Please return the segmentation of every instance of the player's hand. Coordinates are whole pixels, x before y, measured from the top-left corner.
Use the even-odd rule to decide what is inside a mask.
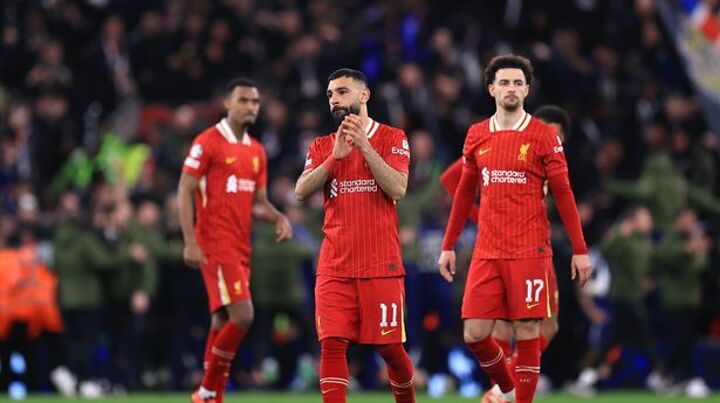
[[[440,257],[438,261],[438,265],[441,276],[448,282],[453,282],[453,277],[456,272],[456,256],[455,251],[442,251]]]
[[[365,150],[371,147],[365,129],[359,116],[352,114],[346,116],[341,127],[347,138],[351,140],[353,145],[361,151]]]
[[[193,268],[198,268],[202,265],[204,265],[207,261],[202,251],[197,242],[189,242],[185,244],[183,252],[183,258],[186,265]]]
[[[581,255],[573,255],[571,262],[571,276],[572,280],[577,280],[581,288],[586,284],[590,277],[592,273],[592,266],[589,257],[586,253]]]
[[[343,122],[338,129],[336,133],[335,140],[332,153],[333,157],[337,160],[341,160],[347,157],[352,151],[352,144],[350,144],[344,130],[345,122]]]
[[[292,238],[293,234],[293,230],[291,225],[288,219],[285,215],[280,214],[275,224],[277,237],[275,241],[279,243],[284,242]]]

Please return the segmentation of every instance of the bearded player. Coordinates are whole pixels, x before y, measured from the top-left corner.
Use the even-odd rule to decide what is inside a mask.
[[[299,200],[306,199],[318,190],[323,190],[325,215],[323,226],[324,237],[318,261],[315,295],[316,307],[316,328],[321,346],[320,385],[323,403],[345,403],[349,376],[346,352],[350,342],[374,345],[387,365],[390,384],[397,403],[410,403],[415,401],[412,363],[402,344],[405,340],[404,317],[405,291],[396,202],[404,196],[407,186],[410,157],[408,141],[403,131],[377,122],[368,116],[367,106],[370,96],[365,75],[358,70],[340,69],[329,75],[327,91],[331,113],[338,126],[337,132],[317,138],[309,148],[304,171],[297,182],[295,190]]]
[[[469,128],[463,151],[463,171],[455,196],[438,263],[441,275],[451,282],[456,271],[454,246],[480,190],[482,196],[478,213],[478,233],[463,298],[464,340],[483,368],[503,392],[498,401],[525,403],[532,402],[540,370],[540,321],[551,316],[548,273],[553,269],[549,224],[543,190],[546,180],[571,241],[573,252],[571,270],[573,279],[577,278],[582,286],[590,276],[591,268],[573,194],[569,184],[567,165],[557,130],[525,113],[523,103],[529,92],[533,77],[531,63],[526,58],[513,55],[495,57],[486,68],[485,75],[489,93],[495,99],[496,113],[490,118]],[[512,375],[505,361],[503,351],[493,339],[492,334],[496,320],[511,320],[517,351],[517,361]]]

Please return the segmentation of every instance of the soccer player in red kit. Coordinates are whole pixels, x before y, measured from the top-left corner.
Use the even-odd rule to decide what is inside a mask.
[[[270,203],[267,197],[267,159],[263,146],[246,132],[255,121],[260,109],[260,99],[257,87],[250,79],[240,78],[231,81],[227,86],[224,103],[228,115],[196,137],[185,161],[178,188],[179,213],[185,242],[184,259],[189,266],[200,268],[208,294],[211,324],[205,351],[205,371],[200,387],[190,398],[193,403],[221,403],[232,360],[253,319],[253,307],[249,288],[252,221],[254,215],[258,218],[275,223],[278,243],[292,238],[292,229],[287,218]],[[193,197],[195,202],[196,218],[193,224]]]
[[[463,151],[463,171],[455,196],[438,263],[441,275],[451,282],[456,270],[454,246],[480,189],[481,195],[478,217],[478,234],[469,270],[462,306],[465,341],[484,369],[499,386],[503,394],[501,401],[528,403],[532,401],[540,370],[540,321],[551,315],[548,287],[548,273],[552,268],[549,224],[543,189],[547,182],[573,247],[571,266],[572,276],[584,284],[590,275],[591,267],[569,179],[561,142],[555,130],[524,112],[523,104],[532,83],[532,65],[526,58],[513,55],[496,56],[488,65],[485,74],[489,94],[495,98],[496,112],[493,116],[469,128]],[[491,336],[495,322],[499,319],[512,321],[518,355],[513,378],[505,362],[503,351]]]
[[[317,190],[323,190],[325,215],[323,226],[324,237],[319,254],[315,292],[316,310],[316,328],[321,345],[320,384],[323,403],[345,403],[349,376],[346,354],[349,342],[374,345],[387,365],[390,384],[397,403],[414,403],[413,365],[402,344],[405,340],[404,317],[404,268],[402,263],[396,202],[404,196],[407,186],[410,157],[408,141],[403,131],[377,122],[368,116],[367,105],[370,95],[365,75],[357,70],[339,69],[329,76],[327,94],[332,115],[339,127],[336,132],[317,138],[309,148],[304,171],[297,182],[295,190],[299,200],[304,200]]]
[[[541,321],[539,341],[541,354],[546,350],[552,340],[559,330],[558,320],[559,310],[559,295],[555,270],[551,268],[548,273],[548,288],[551,316]],[[556,105],[545,105],[534,111],[533,116],[556,130],[560,139],[564,143],[570,135],[571,126],[569,117],[566,111]],[[495,321],[492,336],[501,348],[508,362],[512,356],[511,341],[513,331],[511,322],[503,320]],[[449,194],[453,196],[459,184],[463,169],[462,158],[459,158],[444,171],[440,179],[442,185]],[[488,390],[482,403],[491,403],[493,398],[499,398],[500,391],[496,384],[493,388]],[[477,224],[478,204],[474,202],[468,218]],[[514,363],[510,363],[510,369],[514,369]]]

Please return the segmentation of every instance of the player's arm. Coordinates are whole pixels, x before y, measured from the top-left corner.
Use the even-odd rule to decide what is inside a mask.
[[[393,200],[398,201],[405,195],[407,189],[408,177],[406,173],[398,171],[388,164],[369,142],[361,120],[357,115],[350,115],[345,118],[344,125],[340,128],[352,141],[354,146],[358,148],[362,154],[379,187]]]
[[[276,207],[268,200],[266,188],[260,188],[255,194],[253,210],[253,215],[257,218],[267,222],[274,223],[276,228],[277,242],[284,242],[292,238],[293,232],[292,227],[287,217],[276,209]]]
[[[205,262],[205,257],[195,237],[193,215],[194,217],[193,199],[198,188],[199,180],[193,176],[183,172],[180,179],[178,187],[178,199],[179,217],[185,245],[183,252],[183,257],[186,264],[191,267],[198,267]]]
[[[460,158],[448,167],[442,174],[440,178],[440,182],[448,194],[454,197],[461,178],[463,169],[462,158]],[[473,203],[468,217],[473,223],[477,224],[477,220],[479,207],[477,203]]]
[[[295,191],[296,197],[299,201],[303,201],[324,185],[328,178],[334,164],[334,158],[331,154],[323,164],[313,169],[309,169],[302,173],[296,182]]]
[[[296,197],[299,201],[303,201],[324,185],[333,169],[336,162],[345,158],[349,155],[352,150],[352,146],[348,142],[346,137],[342,130],[343,126],[342,123],[335,136],[332,152],[327,158],[320,152],[320,148],[317,142],[310,146],[307,157],[305,170],[298,179],[296,183],[295,190]]]
[[[477,172],[472,168],[466,165],[463,168],[461,177],[453,201],[450,215],[442,244],[442,251],[438,263],[439,270],[443,278],[449,282],[453,282],[453,277],[456,271],[456,258],[454,250],[455,245],[464,227],[476,198],[479,180]]]
[[[581,288],[588,280],[592,272],[592,267],[590,261],[574,196],[570,185],[567,164],[564,154],[561,139],[553,132],[540,132],[540,146],[541,152],[540,157],[547,179],[547,183],[552,195],[557,210],[572,244],[573,254],[571,262],[571,276],[573,280],[577,279]]]

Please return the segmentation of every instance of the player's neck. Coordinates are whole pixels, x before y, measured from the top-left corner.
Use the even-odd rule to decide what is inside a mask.
[[[524,108],[519,108],[513,111],[509,111],[503,108],[499,107],[496,112],[496,121],[499,125],[501,130],[508,130],[514,126],[525,113]]]
[[[228,118],[225,119],[232,130],[232,134],[235,136],[237,141],[241,141],[246,131],[247,127],[243,125],[240,125]]]

